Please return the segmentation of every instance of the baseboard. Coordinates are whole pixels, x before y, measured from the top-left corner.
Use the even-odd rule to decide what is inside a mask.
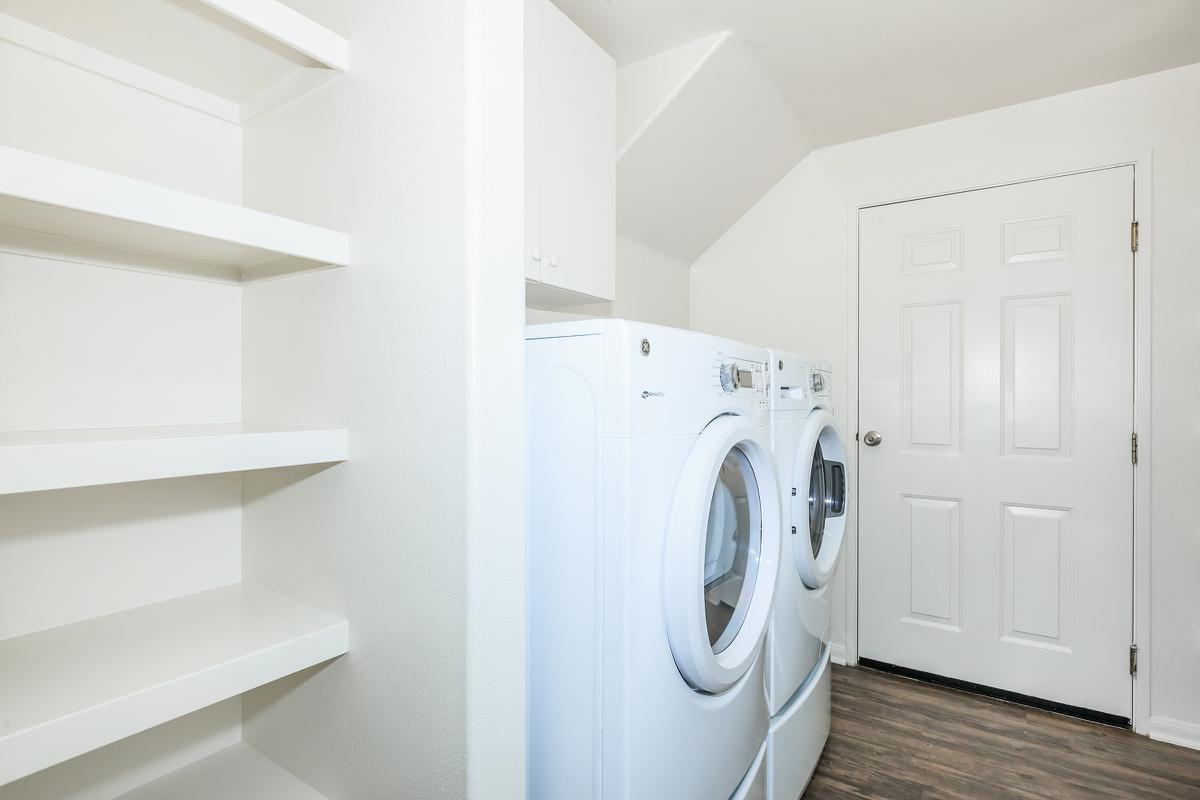
[[[1200,724],[1182,721],[1153,715],[1150,717],[1148,734],[1151,739],[1193,749],[1200,750]]]
[[[846,645],[832,642],[828,645],[830,653],[830,659],[832,663],[843,666],[848,665]]]

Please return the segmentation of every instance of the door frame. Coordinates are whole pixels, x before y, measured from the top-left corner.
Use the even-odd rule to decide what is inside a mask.
[[[847,334],[846,405],[853,430],[847,430],[847,468],[858,485],[859,380],[860,212],[868,208],[1023,183],[1117,167],[1132,166],[1134,184],[1134,218],[1139,224],[1138,250],[1133,255],[1134,345],[1134,428],[1138,436],[1138,462],[1133,472],[1133,573],[1131,579],[1133,602],[1133,629],[1130,642],[1138,648],[1138,671],[1133,681],[1133,730],[1142,735],[1150,732],[1151,623],[1151,555],[1152,391],[1152,302],[1152,149],[1147,149],[1063,163],[1051,161],[1042,166],[979,177],[954,186],[934,185],[898,197],[851,199],[847,207],[847,291],[846,304]],[[859,642],[858,608],[859,604],[859,494],[856,490],[848,511],[845,547],[846,579],[845,662],[850,665],[858,664]]]

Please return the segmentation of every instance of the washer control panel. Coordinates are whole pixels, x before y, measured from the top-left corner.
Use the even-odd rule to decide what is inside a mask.
[[[744,368],[733,362],[726,362],[719,365],[719,376],[722,389],[726,392],[734,392],[744,387],[754,389],[754,370]]]
[[[713,366],[714,387],[722,394],[739,396],[754,395],[759,397],[764,404],[767,398],[767,380],[765,364],[727,356],[718,353]]]

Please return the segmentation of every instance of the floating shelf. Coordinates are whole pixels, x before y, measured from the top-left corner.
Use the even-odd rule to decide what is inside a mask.
[[[343,71],[349,68],[349,46],[347,40],[299,13],[278,0],[199,0],[206,5],[242,23],[299,54],[309,57],[331,69]]]
[[[250,424],[209,425],[0,433],[0,495],[26,492],[343,461],[348,454],[348,435],[345,429],[316,429]]]
[[[38,234],[41,241],[64,240],[97,244],[106,250],[128,251],[144,261],[146,254],[160,254],[171,262],[226,267],[233,270],[230,277],[248,279],[271,277],[301,270],[346,265],[349,259],[349,238],[346,234],[243,207],[0,145],[0,227]]]
[[[349,629],[345,620],[253,586],[238,584],[6,640],[0,643],[0,786],[6,783],[346,653]]]
[[[247,744],[236,744],[120,796],[117,800],[234,800],[326,800],[325,797]]]
[[[0,39],[179,104],[237,124],[246,124],[349,69],[348,40],[277,0],[143,0],[128,3],[128,17],[113,13],[113,4],[64,4],[63,0],[8,0],[0,17]]]

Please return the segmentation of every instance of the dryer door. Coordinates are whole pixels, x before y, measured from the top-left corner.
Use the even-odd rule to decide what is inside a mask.
[[[780,546],[781,505],[774,461],[762,432],[744,417],[729,415],[714,419],[701,434],[688,457],[673,499],[664,552],[664,599],[670,648],[681,674],[694,689],[715,694],[729,689],[750,669],[761,648],[778,575]]]
[[[790,511],[790,533],[794,537],[792,551],[803,582],[811,589],[821,588],[832,578],[843,548],[846,518],[847,480],[845,448],[833,414],[820,408],[809,417],[800,440],[792,479],[793,493]]]

